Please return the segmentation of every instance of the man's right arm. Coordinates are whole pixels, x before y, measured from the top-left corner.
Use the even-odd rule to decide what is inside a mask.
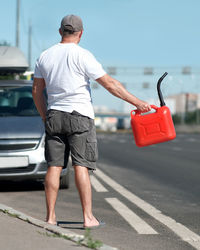
[[[43,91],[45,87],[45,82],[43,78],[34,78],[34,80],[32,90],[32,94],[35,104],[36,107],[39,113],[43,120],[44,122],[46,115],[46,102]]]
[[[126,90],[126,88],[118,81],[107,74],[105,74],[105,75],[95,80],[110,92],[110,93],[119,98],[137,107],[137,109],[141,111],[142,112],[147,112],[151,110],[151,108],[150,104],[139,99]]]

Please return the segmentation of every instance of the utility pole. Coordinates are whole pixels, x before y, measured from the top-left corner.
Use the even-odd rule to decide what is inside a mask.
[[[29,22],[28,37],[28,56],[29,70],[31,70],[31,66],[32,54],[32,25],[30,20]]]
[[[20,26],[19,22],[20,18],[20,0],[17,0],[16,13],[16,47],[19,47],[19,36]]]

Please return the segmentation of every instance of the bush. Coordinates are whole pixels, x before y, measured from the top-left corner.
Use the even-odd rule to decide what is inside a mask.
[[[200,124],[200,110],[196,110],[191,112],[186,112],[184,118],[184,124]],[[182,122],[182,114],[176,114],[172,116],[173,120],[173,121],[175,125],[183,123]]]

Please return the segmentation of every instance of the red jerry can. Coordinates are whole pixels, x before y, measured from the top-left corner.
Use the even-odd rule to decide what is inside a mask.
[[[131,113],[131,125],[136,144],[138,147],[142,147],[158,143],[165,142],[171,140],[173,140],[176,136],[176,134],[173,122],[169,108],[165,105],[162,94],[160,89],[160,85],[162,81],[167,74],[167,72],[165,72],[165,73],[159,80],[157,86],[158,93],[160,101],[161,107],[158,107],[154,105],[150,105],[155,111],[154,113],[150,113],[144,114],[137,110],[132,110]]]

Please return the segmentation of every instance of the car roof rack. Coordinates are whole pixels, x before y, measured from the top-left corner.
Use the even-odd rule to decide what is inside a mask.
[[[0,46],[0,75],[15,74],[15,73],[20,74],[18,73],[23,73],[27,70],[29,66],[24,55],[20,49],[16,47],[8,46]]]

